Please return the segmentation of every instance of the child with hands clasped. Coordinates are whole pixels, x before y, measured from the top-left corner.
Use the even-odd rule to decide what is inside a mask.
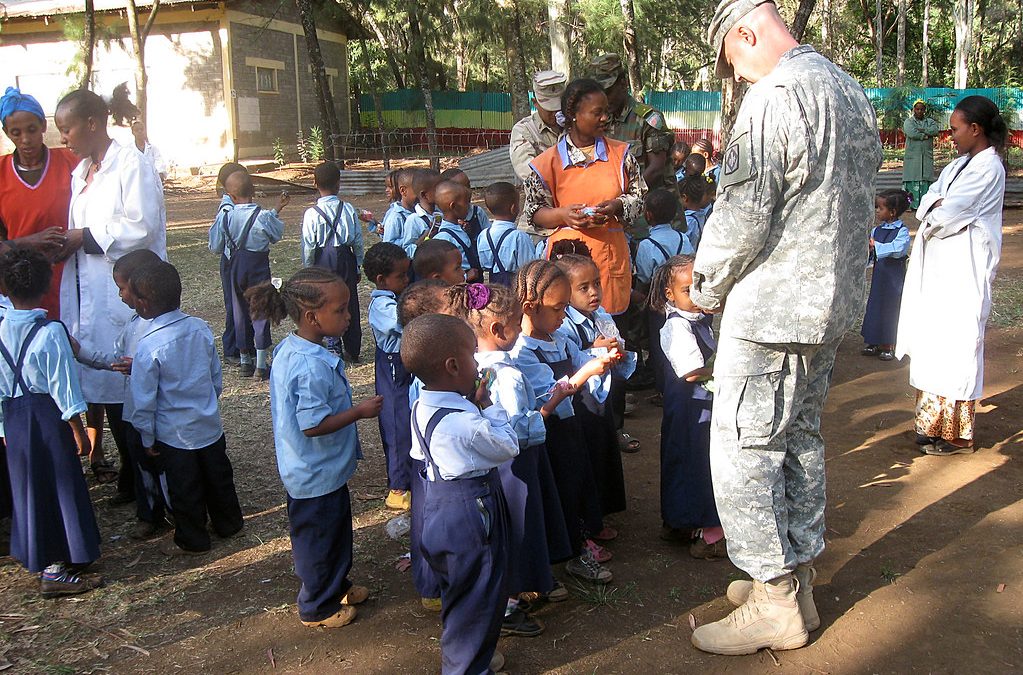
[[[876,356],[883,361],[893,361],[899,321],[900,310],[911,240],[908,228],[902,223],[901,216],[910,206],[910,194],[900,189],[882,191],[875,199],[875,213],[879,224],[871,231],[870,250],[874,263],[871,279],[871,285],[861,332],[866,344],[861,353],[866,356]]]
[[[517,276],[516,292],[523,311],[522,332],[511,351],[515,364],[526,378],[539,405],[544,406],[553,397],[560,397],[567,386],[570,394],[585,387],[600,404],[607,398],[607,388],[603,378],[622,356],[617,347],[612,347],[605,356],[593,357],[582,351],[560,332],[572,294],[569,279],[562,270],[549,261],[535,260],[522,267]],[[599,533],[603,528],[600,500],[593,488],[595,482],[587,451],[583,446],[583,432],[569,396],[565,396],[545,418],[547,446],[574,557],[566,564],[566,573],[590,582],[607,583],[613,578],[611,572],[597,563],[583,545],[588,533]]]
[[[0,290],[8,296],[14,308],[6,310],[0,320],[0,402],[13,504],[9,554],[31,572],[39,574],[41,596],[47,598],[83,593],[102,585],[100,577],[78,573],[100,557],[100,535],[77,453],[88,454],[91,446],[79,415],[87,409],[66,330],[59,322],[47,320],[45,310],[37,309],[48,290],[53,276],[50,263],[39,253],[28,249],[11,247],[0,258]]]
[[[211,548],[207,517],[215,533],[222,538],[232,537],[243,529],[243,518],[233,480],[233,469],[226,451],[226,441],[220,413],[219,399],[222,389],[222,371],[211,331],[205,321],[180,311],[181,282],[177,270],[169,263],[158,261],[137,268],[128,281],[138,316],[151,322],[138,341],[132,362],[130,382],[132,409],[128,420],[138,432],[142,446],[150,457],[158,458],[166,476],[167,489],[175,520],[174,538],[161,543],[160,551],[170,556],[203,554]]]
[[[506,607],[504,594],[508,563],[508,509],[496,467],[519,455],[519,441],[504,409],[493,405],[484,382],[477,379],[476,338],[469,326],[457,317],[431,313],[412,320],[404,329],[400,355],[407,368],[425,384],[412,410],[413,458],[425,461],[424,507],[421,546],[424,557],[439,577],[443,610],[441,644],[443,674],[484,673],[499,669],[503,660],[495,652]]]
[[[665,313],[665,320],[658,336],[652,334],[651,339],[659,339],[664,356],[664,401],[661,431],[661,489],[662,539],[689,544],[690,555],[699,559],[717,559],[726,557],[726,544],[715,504],[710,468],[710,428],[713,397],[707,382],[712,376],[711,362],[716,348],[709,315],[702,313],[689,296],[694,258],[688,256],[673,256],[656,269],[652,282],[649,303],[651,310]]]
[[[287,506],[295,571],[302,583],[297,600],[300,618],[304,626],[334,628],[349,624],[356,617],[355,605],[367,600],[369,593],[365,587],[353,585],[348,579],[353,557],[353,527],[348,482],[362,456],[356,426],[358,420],[379,416],[384,399],[377,395],[354,406],[342,361],[323,346],[324,338],[342,336],[352,319],[348,307],[348,288],[341,279],[328,270],[314,267],[301,270],[278,289],[271,282],[255,287],[247,293],[254,314],[277,324],[287,315],[298,327],[276,347],[270,381],[271,404],[278,469],[287,493]]]
[[[572,553],[546,446],[546,431],[544,419],[553,414],[559,404],[576,389],[571,386],[559,387],[542,406],[538,406],[533,390],[509,353],[521,332],[522,310],[513,290],[501,285],[463,284],[448,289],[449,311],[464,319],[475,332],[478,346],[476,360],[489,384],[489,391],[495,405],[504,409],[517,436],[520,452],[514,459],[499,466],[499,473],[509,508],[510,555],[507,586],[509,597],[502,626],[502,635],[537,636],[543,632],[543,626],[521,608],[517,598],[520,593],[550,594],[556,585],[549,565],[571,558]]]

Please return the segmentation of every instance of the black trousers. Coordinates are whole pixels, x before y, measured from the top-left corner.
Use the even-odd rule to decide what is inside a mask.
[[[334,615],[341,607],[340,601],[348,592],[352,585],[348,578],[353,556],[353,531],[349,490],[346,484],[340,488],[320,497],[297,499],[287,496],[287,504],[293,557],[296,574],[302,583],[297,600],[301,621],[320,621]]]
[[[109,428],[119,455],[119,469],[117,485],[118,492],[133,499],[135,495],[136,469],[135,462],[131,454],[127,434],[128,423],[123,420],[123,404],[103,404],[104,410]]]
[[[157,441],[155,447],[160,454],[160,461],[166,475],[167,485],[176,523],[174,542],[185,550],[205,551],[211,548],[210,538],[206,528],[207,516],[214,531],[221,537],[231,536],[243,528],[243,519],[233,480],[233,470],[226,452],[226,441],[223,435],[214,444],[195,450],[178,449]]]

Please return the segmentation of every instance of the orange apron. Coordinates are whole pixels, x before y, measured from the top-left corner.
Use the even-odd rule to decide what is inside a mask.
[[[605,138],[607,161],[597,160],[585,165],[564,165],[559,150],[560,143],[550,148],[533,160],[532,166],[550,189],[555,208],[577,203],[592,206],[622,196],[625,192],[627,180],[624,164],[629,144]],[[623,313],[628,309],[632,284],[629,247],[620,221],[612,218],[602,225],[584,229],[562,227],[549,237],[547,251],[554,242],[564,239],[582,240],[588,247],[600,273],[603,294],[602,307],[612,315]]]

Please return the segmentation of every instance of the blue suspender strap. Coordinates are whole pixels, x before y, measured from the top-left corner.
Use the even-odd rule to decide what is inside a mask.
[[[679,233],[679,241],[675,255],[681,255],[683,250],[685,239],[684,235],[681,233]]]
[[[228,223],[230,217],[233,209],[226,205],[220,210],[223,216],[221,219],[221,228],[225,241],[225,245],[229,253],[233,254],[238,249],[238,245],[231,235]]]
[[[247,242],[248,237],[252,229],[261,210],[260,206],[257,206],[247,221],[238,240],[236,245],[237,249],[243,249]]]
[[[647,240],[656,247],[664,256],[666,260],[672,256],[668,252],[661,244],[651,237]],[[681,248],[681,239],[680,241],[680,250]]]
[[[493,252],[494,261],[499,273],[506,273],[511,271],[502,264],[499,255],[499,251],[501,246],[513,230],[509,229],[504,232],[499,238],[496,245],[496,247],[490,235],[490,229],[488,228],[486,232],[488,241]]]
[[[429,447],[434,432],[440,421],[450,414],[461,411],[451,408],[440,408],[436,410],[429,420],[426,427],[425,434],[420,430],[417,421],[416,415],[420,402],[417,400],[413,407],[411,416],[412,426],[420,442],[428,467],[433,467],[436,480],[443,480],[436,464],[432,457]]]
[[[15,385],[12,394],[16,395],[20,387],[22,394],[28,393],[28,387],[23,378],[22,372],[24,361],[27,355],[27,351],[32,342],[39,331],[45,324],[50,322],[43,319],[38,319],[34,324],[25,338],[22,344],[17,361],[12,358],[10,353],[4,344],[0,341],[0,354],[10,367],[13,373],[15,381]],[[2,323],[2,317],[0,317],[0,323]]]
[[[330,218],[327,213],[315,205],[312,207],[323,219],[325,223],[330,229],[330,233],[324,243],[324,246],[331,245],[331,239],[336,242],[338,238],[338,229],[342,216],[345,203],[340,200],[338,209],[333,219]]]

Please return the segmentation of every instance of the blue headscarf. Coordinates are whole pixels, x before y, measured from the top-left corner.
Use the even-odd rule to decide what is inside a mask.
[[[0,122],[5,122],[8,116],[19,111],[23,111],[28,112],[38,117],[41,121],[46,122],[46,117],[42,107],[33,96],[22,94],[18,88],[12,87],[8,87],[5,93],[0,99]]]

